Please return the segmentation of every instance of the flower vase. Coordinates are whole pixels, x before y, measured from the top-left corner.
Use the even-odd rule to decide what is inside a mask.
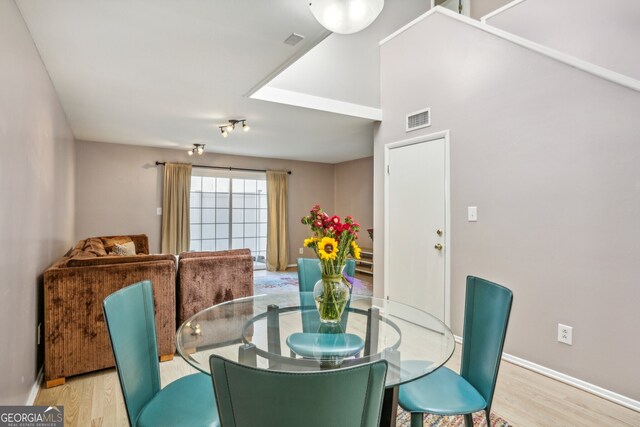
[[[351,296],[350,288],[342,274],[334,275],[323,275],[321,279],[315,283],[313,294],[316,306],[320,316],[320,321],[324,323],[336,323],[340,322],[342,314],[348,303]]]

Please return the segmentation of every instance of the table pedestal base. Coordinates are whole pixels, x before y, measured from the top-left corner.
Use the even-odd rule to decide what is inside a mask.
[[[393,386],[385,389],[383,400],[382,410],[381,415],[379,427],[395,427],[396,423],[398,400],[399,386]]]

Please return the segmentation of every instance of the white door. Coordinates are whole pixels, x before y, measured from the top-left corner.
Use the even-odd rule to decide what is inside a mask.
[[[385,252],[385,293],[390,299],[416,307],[437,317],[442,321],[448,324],[447,260],[445,254],[447,250],[447,222],[448,192],[446,187],[448,170],[447,142],[444,136],[439,138],[413,143],[398,143],[389,145],[387,155],[387,236]]]

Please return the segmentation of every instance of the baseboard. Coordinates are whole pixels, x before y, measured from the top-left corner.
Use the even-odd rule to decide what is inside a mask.
[[[503,352],[502,359],[508,362],[553,379],[572,386],[612,402],[636,411],[640,412],[640,402],[631,398],[579,379],[543,366],[519,357]],[[462,345],[462,338],[458,336],[454,336],[456,342]]]
[[[287,265],[287,268],[292,268],[297,267],[297,264],[291,264]]]
[[[32,387],[28,397],[25,404],[27,406],[32,406],[34,403],[41,385],[43,378],[43,367],[41,367],[37,375],[35,382]]]

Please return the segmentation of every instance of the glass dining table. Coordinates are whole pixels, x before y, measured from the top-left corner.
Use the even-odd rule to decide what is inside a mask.
[[[336,324],[320,323],[311,293],[292,292],[259,295],[238,299],[210,307],[194,315],[179,327],[176,336],[177,351],[193,367],[210,375],[209,357],[215,354],[238,363],[263,369],[292,372],[317,371],[343,368],[382,359],[388,362],[385,393],[380,426],[395,426],[399,385],[426,375],[444,364],[452,355],[455,345],[453,334],[445,324],[430,314],[413,307],[395,301],[367,296],[354,295],[340,322]]]

